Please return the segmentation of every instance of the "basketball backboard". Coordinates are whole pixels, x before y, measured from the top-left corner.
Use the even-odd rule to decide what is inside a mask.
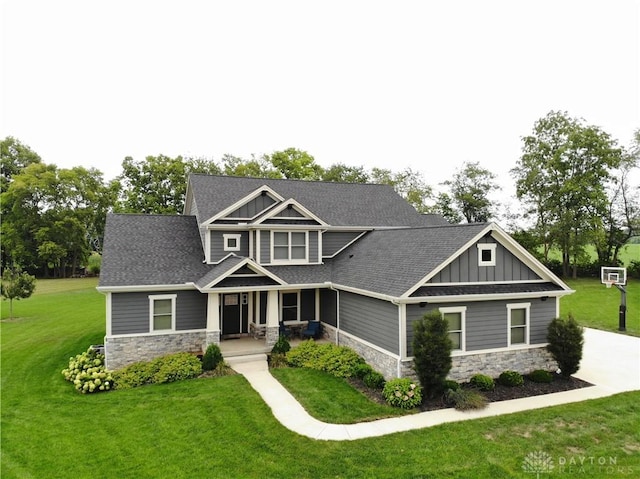
[[[622,267],[601,267],[601,282],[609,287],[612,285],[617,285],[624,286],[626,283],[626,268]]]

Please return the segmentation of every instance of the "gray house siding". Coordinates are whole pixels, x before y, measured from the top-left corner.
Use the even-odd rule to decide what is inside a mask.
[[[337,292],[332,290],[324,289],[320,291],[320,320],[332,326],[337,326]]]
[[[356,239],[362,232],[328,232],[323,234],[322,239],[322,256],[332,256],[352,241]]]
[[[245,257],[249,257],[249,233],[246,231],[220,231],[216,230],[210,232],[210,258],[212,262],[218,261],[232,252],[224,250],[224,234],[241,234],[240,245],[240,251],[233,251],[233,253],[239,256]]]
[[[275,203],[274,199],[267,195],[261,195],[252,200],[226,216],[229,218],[252,218],[269,207]]]
[[[347,292],[340,292],[339,299],[339,308],[340,330],[349,333],[395,354],[399,354],[399,316],[398,307],[388,302]]]
[[[541,279],[531,269],[500,244],[496,242],[496,266],[478,266],[478,249],[475,244],[463,253],[459,257],[430,279],[429,283],[445,283],[491,281],[529,281]],[[492,243],[493,241],[484,240],[478,243]]]
[[[111,331],[112,335],[149,333],[150,320],[149,315],[149,295],[177,294],[176,303],[176,330],[206,329],[206,315],[207,301],[206,296],[196,291],[167,291],[160,292],[112,293],[111,306]]]
[[[465,351],[478,351],[489,349],[507,348],[508,342],[508,315],[507,304],[531,303],[530,309],[529,344],[546,344],[546,330],[548,323],[555,317],[555,302],[536,299],[527,299],[525,300],[514,300],[460,303],[430,304],[423,308],[416,305],[407,305],[407,354],[411,357],[413,349],[414,322],[430,311],[442,307],[466,307],[465,320]]]

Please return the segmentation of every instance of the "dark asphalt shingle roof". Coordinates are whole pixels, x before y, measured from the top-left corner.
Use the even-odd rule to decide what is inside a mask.
[[[332,280],[336,284],[349,286],[392,296],[400,296],[405,293],[429,273],[448,259],[462,247],[485,229],[487,224],[478,223],[393,230],[378,230],[367,233],[364,237],[343,251],[334,260]]]
[[[191,191],[197,206],[198,221],[202,223],[253,192],[265,184],[286,199],[293,198],[318,217],[332,226],[424,226],[429,219],[420,214],[388,185],[328,182],[207,175],[194,174],[189,177]]]
[[[195,217],[190,216],[127,214],[109,214],[106,221],[102,263],[99,286],[110,286],[155,285],[159,284],[176,285],[194,281],[203,276],[212,267],[202,263],[204,258],[201,241]]]

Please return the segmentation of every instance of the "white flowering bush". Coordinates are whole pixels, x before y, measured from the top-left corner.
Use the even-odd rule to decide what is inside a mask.
[[[107,391],[113,388],[113,378],[110,372],[107,371],[104,364],[104,355],[98,353],[90,347],[87,351],[70,358],[68,368],[61,371],[66,380],[72,382],[77,390],[84,394],[103,391]]]
[[[388,403],[393,406],[405,409],[410,409],[419,406],[422,401],[422,388],[408,378],[398,378],[387,381],[383,389],[383,395]]]

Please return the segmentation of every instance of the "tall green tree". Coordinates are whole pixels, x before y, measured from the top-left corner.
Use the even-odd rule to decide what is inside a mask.
[[[444,182],[450,188],[452,204],[468,223],[486,222],[496,214],[496,203],[489,198],[489,194],[493,191],[499,191],[500,187],[495,181],[496,175],[486,169],[482,168],[478,162],[465,162],[461,168],[457,170],[452,179]]]
[[[535,123],[532,134],[523,138],[523,153],[516,166],[511,172],[516,181],[516,196],[527,207],[527,214],[534,218],[536,232],[547,253],[553,244],[561,249],[563,264],[563,275],[568,276],[573,265],[573,276],[577,276],[577,265],[584,253],[586,245],[594,241],[594,232],[603,231],[602,218],[606,215],[607,205],[606,185],[612,180],[612,171],[620,166],[622,159],[622,151],[610,136],[597,127],[588,125],[582,120],[572,118],[565,112],[552,112]]]
[[[403,197],[408,202],[413,205],[416,210],[421,213],[426,213],[431,212],[432,208],[429,204],[433,195],[433,190],[426,182],[421,173],[409,168],[396,172],[387,169],[373,168],[371,172],[371,180],[375,183],[391,185],[399,195]]]
[[[452,345],[448,330],[448,322],[438,310],[433,310],[426,314],[419,320],[414,323],[413,353],[414,357],[414,368],[426,395],[432,398],[443,393],[446,378],[452,366],[452,361],[451,357]]]
[[[186,189],[188,173],[219,173],[220,169],[213,161],[186,159],[180,156],[173,158],[163,155],[149,156],[138,162],[131,157],[126,157],[122,163],[122,172],[118,179],[122,185],[121,202],[118,208],[124,212],[154,214],[178,214],[183,212]]]
[[[305,151],[294,148],[288,148],[282,151],[276,151],[269,155],[265,155],[264,158],[271,163],[274,168],[281,173],[283,177],[289,179],[314,180],[318,180],[322,179],[323,168],[316,163],[314,157]]]
[[[336,163],[323,171],[321,180],[326,181],[334,182],[357,183],[368,183],[370,180],[370,175],[363,166],[350,166],[340,163]]]
[[[29,165],[33,163],[39,163],[42,161],[39,155],[28,146],[22,143],[14,137],[9,136],[0,142],[0,193],[5,192],[14,176],[18,174]]]
[[[221,174],[229,176],[268,178],[283,178],[283,175],[276,169],[273,166],[268,159],[263,156],[258,158],[252,155],[251,160],[247,160],[228,154],[222,156],[221,165]]]

